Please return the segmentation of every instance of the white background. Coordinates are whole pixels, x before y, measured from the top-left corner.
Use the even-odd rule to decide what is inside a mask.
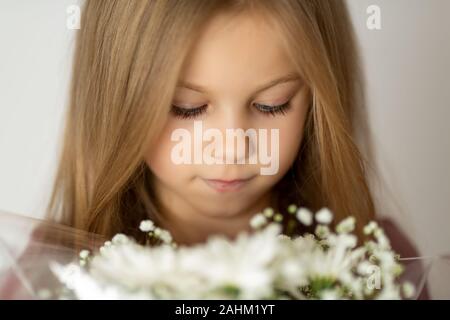
[[[450,0],[380,0],[376,1],[347,0],[360,43],[366,76],[369,110],[377,157],[376,162],[388,187],[376,190],[382,212],[395,218],[418,245],[423,255],[450,253],[450,103]],[[66,104],[71,55],[75,31],[66,28],[66,8],[78,1],[62,0],[0,0],[0,209],[25,215],[41,217],[47,200],[55,168],[57,149],[61,134],[63,112]],[[449,293],[450,280],[449,268],[434,272],[431,288],[435,298]],[[367,7],[374,4],[381,8],[381,30],[368,30],[366,26]]]

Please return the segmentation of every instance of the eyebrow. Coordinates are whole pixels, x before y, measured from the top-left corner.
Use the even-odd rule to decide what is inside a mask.
[[[296,73],[290,73],[288,74],[278,78],[258,87],[254,93],[254,95],[255,95],[270,88],[283,83],[300,80],[300,76]],[[190,89],[198,92],[205,93],[208,91],[207,88],[202,86],[183,81],[180,81],[177,86],[178,87],[182,87]]]

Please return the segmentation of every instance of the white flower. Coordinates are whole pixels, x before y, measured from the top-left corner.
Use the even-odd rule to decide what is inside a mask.
[[[119,233],[120,234],[116,234],[112,239],[112,244],[118,244],[116,245],[127,244],[129,242],[129,238],[126,235]]]
[[[379,246],[386,249],[390,249],[390,243],[384,232],[381,228],[376,228],[373,233],[375,238],[377,241]]]
[[[75,287],[79,274],[82,270],[80,267],[75,264],[71,264],[64,266],[57,263],[52,262],[51,264],[50,262],[50,268],[58,277],[69,289],[73,289]]]
[[[267,223],[267,219],[265,215],[260,213],[254,215],[251,220],[250,223],[251,227],[255,229],[257,229],[263,226]]]
[[[159,237],[161,234],[163,230],[161,228],[157,227],[154,229],[154,235],[157,237]]]
[[[415,295],[415,288],[410,282],[407,282],[403,283],[402,287],[405,298],[410,299]]]
[[[162,230],[160,234],[160,236],[161,240],[165,243],[170,243],[172,241],[172,237],[170,233],[166,230]]]
[[[366,225],[363,229],[363,231],[365,235],[369,235],[373,233],[378,227],[378,225],[375,221],[371,221],[370,223]]]
[[[322,208],[316,213],[315,217],[317,222],[323,224],[330,224],[333,218],[333,216],[331,212],[328,208]]]
[[[340,222],[336,227],[336,232],[341,233],[346,233],[353,232],[355,228],[356,219],[352,216],[350,216]]]
[[[331,289],[327,290],[326,290],[321,293],[321,299],[324,300],[337,300],[342,298],[338,291],[335,289],[329,290]]]
[[[330,231],[328,227],[329,226],[323,225],[317,225],[316,229],[315,230],[315,234],[321,239],[327,238],[330,233]]]
[[[365,260],[358,264],[357,268],[357,272],[362,275],[366,276],[371,274],[374,268],[374,267],[378,267],[372,263],[371,263],[368,261]]]
[[[302,224],[306,226],[310,226],[312,224],[313,220],[313,215],[311,211],[306,208],[300,208],[297,210],[296,217]]]
[[[289,205],[288,209],[287,209],[289,213],[296,213],[297,209],[297,206],[293,204],[292,204],[290,205]]]
[[[148,232],[154,230],[155,226],[153,221],[149,220],[143,220],[145,221],[141,221],[139,228],[140,230],[144,232]]]
[[[81,250],[79,254],[79,257],[84,260],[87,259],[90,253],[88,250]]]
[[[242,232],[232,240],[222,235],[211,236],[205,243],[188,246],[177,246],[168,231],[154,226],[150,220],[141,222],[140,229],[145,232],[153,228],[154,234],[164,243],[154,246],[144,246],[123,234],[119,234],[100,248],[100,254],[79,252],[83,262],[89,257],[88,267],[74,263],[64,266],[52,263],[50,268],[75,298],[82,299],[263,299],[271,298],[282,299],[288,298],[301,299],[313,298],[326,299],[362,299],[366,298],[389,299],[399,299],[401,291],[406,296],[413,296],[414,288],[409,283],[401,287],[396,283],[400,267],[385,235],[375,223],[369,229],[373,239],[363,246],[357,246],[357,237],[351,233],[354,227],[354,218],[348,218],[341,222],[334,232],[329,225],[332,220],[331,213],[327,208],[318,211],[315,217],[319,224],[316,229],[317,237],[311,234],[291,238],[281,233],[282,225],[268,220],[273,216],[273,209],[257,214],[251,219],[251,225],[257,230],[253,233]],[[291,206],[290,213],[296,213],[297,219],[305,225],[313,224],[313,214],[305,208],[295,209]],[[376,288],[368,285],[373,279],[371,270],[376,270]],[[326,283],[325,289],[320,289],[322,281]]]
[[[264,209],[263,213],[265,217],[270,218],[274,215],[274,210],[271,208],[268,208]]]

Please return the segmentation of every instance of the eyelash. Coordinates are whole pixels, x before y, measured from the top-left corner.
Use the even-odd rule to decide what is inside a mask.
[[[277,115],[285,115],[288,110],[289,110],[291,106],[290,101],[280,105],[274,106],[269,106],[261,104],[256,103],[254,104],[257,110],[266,115],[276,116]]]
[[[171,111],[173,115],[179,118],[184,119],[190,119],[198,117],[206,111],[207,105],[203,105],[199,107],[193,108],[184,108],[173,105],[172,106]]]
[[[196,108],[185,108],[179,107],[175,105],[172,105],[171,111],[173,115],[179,118],[184,119],[192,119],[197,117],[203,114],[206,110],[208,106],[206,104]],[[257,110],[263,114],[268,116],[285,115],[288,110],[289,110],[291,106],[290,101],[283,104],[275,106],[271,106],[255,103],[253,104]]]

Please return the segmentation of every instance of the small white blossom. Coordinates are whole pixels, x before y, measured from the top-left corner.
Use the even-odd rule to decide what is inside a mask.
[[[379,246],[383,248],[390,249],[390,243],[384,232],[381,228],[376,228],[374,232],[373,231],[374,236],[377,241]]]
[[[356,219],[355,218],[351,216],[352,217],[348,217],[340,222],[336,227],[336,232],[341,233],[346,233],[353,232],[355,228]]]
[[[84,259],[83,260],[87,259],[90,253],[88,250],[81,250],[79,254],[80,259]]]
[[[158,227],[157,226],[154,230],[154,234],[156,237],[160,237],[161,233],[162,233],[162,229]]]
[[[403,283],[402,287],[405,298],[410,299],[415,295],[415,288],[410,282],[407,282]]]
[[[118,234],[116,234],[112,239],[112,244],[119,244],[117,245],[125,244],[129,242],[129,238],[125,235],[120,233]]]
[[[154,230],[155,226],[153,221],[149,220],[143,220],[145,221],[141,221],[139,228],[140,230],[144,232],[148,232]]]
[[[271,208],[267,208],[263,210],[263,213],[265,217],[270,218],[274,215],[274,210]]]
[[[330,233],[328,226],[324,225],[317,225],[316,230],[315,228],[315,233],[318,237],[322,239],[327,237]]]
[[[327,208],[322,208],[316,213],[315,217],[317,222],[323,224],[330,224],[332,221],[333,217],[331,211]]]
[[[172,241],[172,237],[170,233],[168,231],[164,230],[162,230],[160,236],[161,240],[165,243],[170,243]]]
[[[292,214],[296,213],[297,209],[297,206],[293,204],[291,204],[290,206],[289,204],[287,211],[288,209],[288,212]]]
[[[363,231],[365,235],[369,235],[373,233],[378,227],[378,224],[374,221],[372,221],[364,227]]]
[[[302,224],[306,226],[310,226],[313,222],[313,215],[311,211],[306,208],[300,208],[297,210],[296,217]]]
[[[283,220],[283,216],[279,213],[277,213],[276,215],[275,213],[273,220],[276,222],[281,222]]]
[[[374,267],[374,264],[373,264],[368,261],[365,260],[358,264],[357,268],[357,272],[360,274],[365,276],[370,274],[372,271]]]
[[[252,218],[250,222],[251,227],[255,229],[257,229],[263,226],[267,223],[267,220],[266,216],[260,213],[259,213],[252,217]]]

